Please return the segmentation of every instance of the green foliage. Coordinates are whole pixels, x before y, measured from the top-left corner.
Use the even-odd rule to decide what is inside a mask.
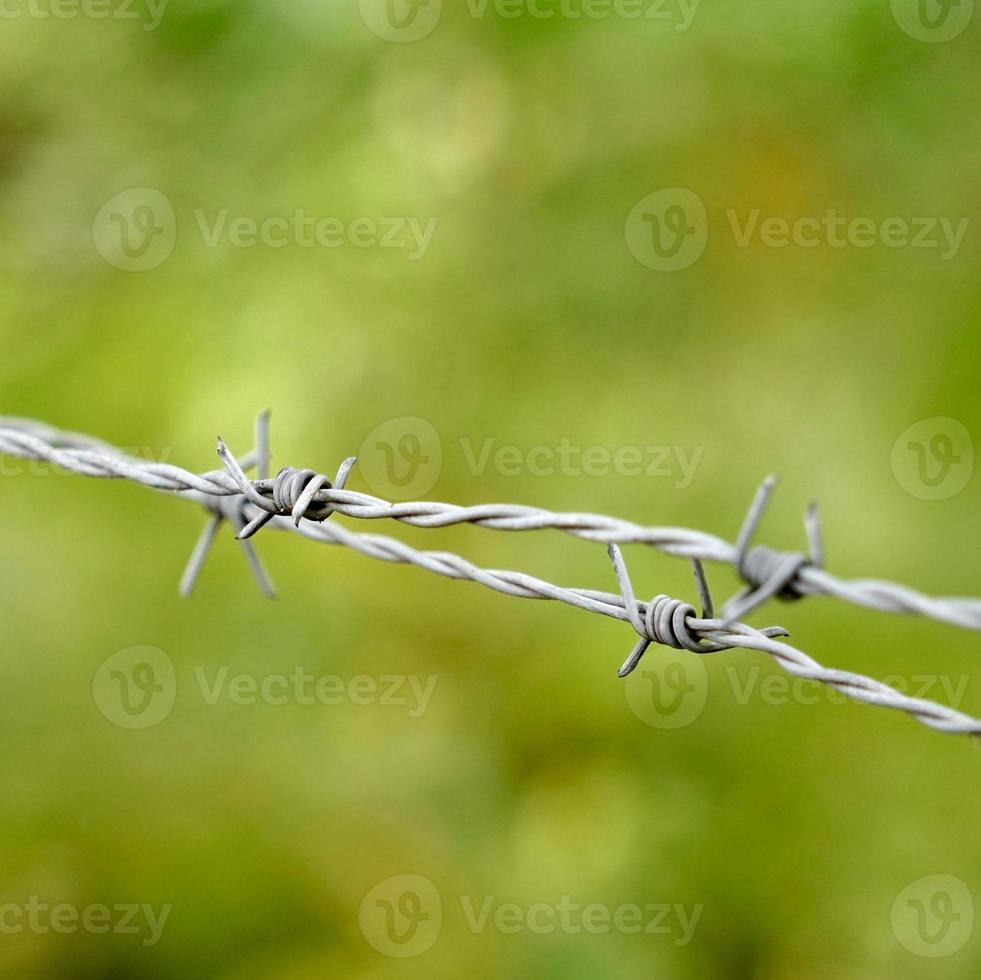
[[[763,534],[774,546],[802,547],[801,510],[812,496],[823,502],[830,567],[842,575],[894,578],[939,594],[978,594],[978,482],[939,502],[908,492],[890,461],[895,439],[920,418],[951,417],[981,435],[978,371],[977,20],[947,43],[924,43],[901,31],[887,3],[705,3],[684,32],[661,20],[473,17],[454,3],[428,38],[398,45],[369,32],[353,3],[170,2],[154,31],[122,18],[0,21],[0,319],[2,413],[37,417],[200,470],[216,468],[215,435],[246,451],[255,412],[272,407],[275,462],[332,471],[383,421],[414,415],[430,422],[442,441],[442,467],[428,496],[463,503],[505,500],[706,529],[732,539],[761,477],[784,474]],[[161,942],[145,948],[139,936],[26,932],[0,936],[0,968],[11,977],[339,977],[751,977],[755,980],[839,980],[977,976],[978,940],[942,960],[910,954],[889,925],[893,901],[910,882],[943,872],[978,887],[976,748],[886,711],[760,687],[779,668],[746,652],[707,658],[708,699],[697,722],[671,731],[647,726],[630,711],[615,670],[634,642],[630,628],[263,532],[256,541],[282,598],[261,600],[229,535],[221,540],[192,601],[177,600],[176,583],[204,515],[137,487],[25,472],[4,480],[0,726],[0,902],[172,904]],[[976,635],[815,599],[771,607],[752,621],[780,622],[819,661],[914,685],[919,675],[969,681],[961,708],[979,714]],[[762,219],[822,216],[971,219],[956,255],[925,248],[737,245],[729,210],[742,226],[755,208]],[[471,931],[460,896],[499,903],[705,906],[689,944],[670,934]],[[473,528],[426,532],[389,526],[364,528],[585,588],[614,586],[603,548],[550,533],[504,536]],[[206,703],[198,676],[290,674],[297,666],[313,676],[439,678],[425,712],[378,704]],[[207,245],[219,212],[260,222],[302,211],[317,219],[437,218],[430,248],[414,262],[404,248]],[[492,462],[478,474],[464,447],[558,447],[564,438],[581,447],[702,448],[694,478],[511,470]],[[434,948],[410,960],[381,956],[358,928],[361,900],[381,880],[410,872],[431,880],[442,896],[443,930]],[[108,656],[139,644],[164,650],[176,668],[177,702],[160,725],[132,732],[110,723],[94,703],[91,680]],[[157,268],[127,273],[106,262],[93,244],[92,219],[112,196],[135,186],[161,190],[177,214],[174,253]],[[624,219],[648,193],[687,187],[706,205],[708,244],[699,261],[675,273],[648,269],[626,247]],[[637,589],[694,596],[685,563],[630,549]],[[724,568],[708,572],[719,598],[738,585]]]

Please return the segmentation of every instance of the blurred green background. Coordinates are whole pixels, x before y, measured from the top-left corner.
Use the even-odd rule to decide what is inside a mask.
[[[395,496],[382,454],[423,455],[424,496],[461,503],[511,501],[704,529],[733,540],[759,479],[774,470],[784,477],[761,536],[776,547],[803,548],[802,509],[812,497],[822,502],[830,567],[842,576],[891,578],[937,594],[978,594],[978,480],[968,454],[981,432],[979,390],[979,20],[971,8],[879,2],[643,3],[644,18],[569,16],[583,6],[442,7],[303,0],[288,4],[172,0],[156,17],[144,6],[51,7],[10,0],[0,27],[0,262],[2,414],[31,416],[199,471],[216,467],[215,434],[244,453],[256,412],[272,407],[274,462],[333,471],[344,456],[362,454],[351,487]],[[980,888],[978,748],[894,714],[791,685],[768,658],[741,651],[689,662],[652,649],[628,699],[615,671],[635,640],[629,626],[266,532],[255,543],[281,592],[276,603],[261,599],[226,528],[191,601],[178,600],[176,583],[205,515],[133,485],[84,480],[5,459],[1,518],[0,973],[12,977],[146,978],[487,977],[857,980],[977,977],[981,938],[971,928]],[[899,682],[981,715],[976,634],[815,598],[754,613],[753,624],[779,622],[820,662]],[[614,588],[604,548],[559,535],[373,526],[365,529],[569,585]],[[743,225],[755,208],[760,219],[815,217],[970,220],[957,249],[855,243],[739,247],[727,210]],[[437,679],[424,712],[346,693],[334,704],[208,702],[199,678],[287,675],[299,667],[312,677]],[[93,694],[108,658],[138,645],[159,649],[174,666],[173,709],[157,723],[129,730]],[[697,260],[673,272],[624,224],[637,203],[665,187],[690,190],[706,209],[684,246],[706,245]],[[45,904],[170,907],[159,942],[142,932],[26,928],[16,913],[33,899]],[[288,220],[300,211],[346,231],[337,245],[206,243],[217,217]],[[564,442],[599,450],[670,448],[666,474],[529,465],[529,452]],[[638,592],[694,597],[686,563],[637,546],[627,552]],[[938,491],[918,477],[908,428],[924,446],[946,431],[956,452]],[[368,240],[392,217],[437,225],[424,255]],[[669,907],[655,933],[622,930],[609,918],[624,905]],[[672,728],[652,699],[697,688],[698,716]],[[555,910],[564,902],[607,909],[606,928],[564,928]],[[489,442],[518,448],[518,465],[472,464]],[[739,585],[728,568],[710,567],[719,600]],[[492,909],[483,929],[468,919],[470,905]],[[641,216],[655,236],[670,215]],[[684,481],[677,451],[698,463]]]

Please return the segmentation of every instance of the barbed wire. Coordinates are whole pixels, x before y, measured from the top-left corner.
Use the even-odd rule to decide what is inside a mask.
[[[536,507],[507,504],[464,506],[435,502],[390,502],[372,495],[345,489],[343,480],[331,483],[321,476],[321,485],[305,499],[312,518],[317,508],[362,520],[394,520],[414,527],[437,528],[465,523],[511,532],[552,529],[587,540],[610,544],[643,543],[671,555],[732,565],[748,588],[725,608],[727,618],[741,618],[773,595],[786,599],[823,595],[879,611],[920,615],[951,625],[981,631],[981,599],[970,597],[935,597],[897,583],[875,579],[842,579],[825,570],[817,508],[812,504],[804,518],[811,554],[778,551],[765,546],[749,547],[777,482],[770,476],[758,490],[735,545],[707,532],[677,527],[645,526],[617,518],[587,513],[554,512]],[[226,470],[197,474],[166,464],[149,462],[129,455],[92,437],[64,432],[35,421],[0,417],[0,451],[13,455],[46,460],[86,476],[127,479],[159,490],[194,491],[219,497],[244,495],[268,514],[289,513],[297,519],[295,500],[285,510],[274,501],[275,485],[263,470],[252,494]],[[268,458],[268,413],[257,420],[257,453]],[[355,461],[346,459],[347,472]],[[243,458],[252,463],[257,454]]]
[[[816,507],[807,512],[808,555],[749,546],[776,482],[769,478],[758,492],[735,545],[707,533],[681,528],[647,527],[599,515],[560,513],[515,505],[459,506],[426,502],[399,504],[344,489],[356,459],[345,459],[333,481],[313,470],[283,469],[269,480],[268,412],[256,422],[256,449],[237,460],[219,437],[218,451],[226,470],[196,474],[173,465],[142,460],[92,437],[60,430],[32,420],[0,418],[0,452],[17,457],[47,461],[79,475],[128,480],[157,490],[173,492],[204,507],[211,515],[181,580],[182,595],[191,592],[222,522],[234,525],[256,580],[266,595],[275,591],[251,545],[251,537],[266,525],[310,539],[343,546],[377,560],[412,565],[445,577],[473,581],[509,596],[557,601],[632,624],[640,639],[618,673],[624,678],[637,667],[650,644],[655,643],[704,655],[739,648],[765,652],[793,676],[826,684],[855,701],[904,711],[931,728],[948,733],[981,735],[981,722],[949,707],[907,695],[863,675],[827,668],[779,638],[790,635],[781,627],[755,628],[735,620],[773,596],[794,599],[821,593],[890,612],[914,612],[966,628],[981,629],[981,600],[930,597],[891,582],[838,580],[822,570],[823,549]],[[510,531],[552,528],[607,545],[620,593],[557,586],[521,572],[482,568],[451,552],[417,550],[391,537],[353,532],[327,519],[334,513],[367,520],[392,519],[412,526],[433,528],[463,523]],[[636,600],[619,543],[645,543],[691,560],[702,609],[662,594],[647,602]],[[715,616],[702,561],[731,563],[747,583],[747,588],[723,606],[721,618]],[[249,480],[244,471],[257,467],[257,480]]]

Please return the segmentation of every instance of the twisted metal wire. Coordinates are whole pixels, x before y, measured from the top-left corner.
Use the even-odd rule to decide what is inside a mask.
[[[334,513],[361,520],[393,520],[416,527],[437,528],[466,523],[495,530],[518,531],[552,529],[584,539],[608,544],[644,543],[671,555],[732,565],[748,588],[723,610],[726,619],[739,619],[774,594],[783,598],[823,595],[879,611],[921,615],[937,621],[969,629],[981,630],[981,599],[970,597],[935,597],[896,583],[872,579],[844,580],[825,570],[817,510],[812,504],[805,519],[811,555],[777,551],[763,546],[748,548],[777,481],[771,476],[758,491],[735,546],[708,532],[677,527],[649,527],[621,519],[589,513],[562,513],[524,505],[488,504],[468,507],[436,502],[393,503],[372,495],[343,488],[354,459],[346,460],[332,486],[326,477],[316,477],[319,487],[305,496],[306,511],[298,511],[300,496],[279,499],[291,507],[277,507],[275,480],[271,484],[264,472],[254,483],[226,470],[195,474],[179,467],[137,459],[89,437],[66,433],[34,421],[0,417],[0,453],[52,462],[75,473],[96,477],[125,479],[160,490],[193,491],[217,497],[244,497],[270,515],[290,514],[319,520],[318,513]],[[263,415],[258,426],[260,448],[268,443],[268,415]],[[257,455],[242,458],[242,470]],[[312,478],[302,486],[309,490]]]
[[[736,648],[765,652],[784,670],[801,679],[819,682],[837,690],[856,702],[900,710],[931,728],[949,734],[981,735],[981,721],[947,706],[906,695],[885,684],[857,673],[826,668],[802,651],[775,638],[788,634],[778,626],[763,630],[717,618],[695,618],[692,606],[686,608],[682,625],[674,624],[670,635],[649,624],[650,615],[658,616],[660,596],[648,603],[636,600],[631,589],[617,594],[589,589],[561,587],[522,572],[482,568],[455,554],[438,551],[420,551],[387,536],[353,532],[336,523],[302,524],[298,528],[288,519],[274,517],[269,526],[324,543],[340,545],[377,560],[411,565],[447,578],[472,581],[512,597],[555,601],[632,624],[641,640],[619,672],[623,677],[637,666],[642,652],[651,642],[689,649],[703,655]],[[670,600],[673,620],[680,601]],[[624,582],[618,569],[618,581]]]
[[[633,671],[652,642],[705,655],[735,648],[764,651],[790,674],[829,685],[856,701],[904,711],[931,728],[948,733],[981,735],[981,722],[948,707],[905,695],[884,684],[858,674],[824,668],[805,653],[777,639],[789,635],[779,626],[760,630],[734,621],[733,608],[753,608],[772,594],[793,598],[813,592],[807,576],[829,577],[820,569],[823,553],[814,508],[809,513],[810,556],[784,555],[764,548],[747,549],[774,483],[769,480],[760,490],[735,547],[709,535],[678,528],[647,528],[594,515],[559,514],[508,505],[462,508],[441,504],[394,504],[343,489],[355,459],[345,460],[333,482],[311,470],[282,469],[274,480],[268,478],[268,414],[258,420],[256,450],[237,461],[219,438],[218,452],[227,469],[197,475],[174,466],[143,461],[94,439],[25,420],[0,420],[0,452],[24,458],[47,460],[72,472],[94,477],[127,479],[161,491],[174,491],[204,507],[211,515],[182,580],[181,592],[190,592],[222,521],[229,520],[235,527],[255,577],[266,594],[274,591],[248,539],[265,524],[325,543],[341,545],[378,560],[412,565],[448,578],[470,580],[509,596],[557,601],[632,624],[640,639],[620,671],[622,677]],[[509,531],[551,526],[590,540],[606,540],[620,590],[619,594],[557,586],[524,573],[481,568],[450,552],[420,551],[387,536],[355,533],[327,520],[333,512],[370,519],[389,517],[417,526],[434,527],[466,521]],[[661,594],[648,602],[637,601],[617,540],[645,542],[691,558],[702,608],[700,617],[692,605]],[[731,561],[749,581],[747,592],[727,604],[721,619],[716,617],[700,559]],[[878,599],[901,593],[903,611],[920,611],[960,600],[935,600],[887,583],[858,583],[879,588]],[[944,621],[973,626],[972,617],[959,614]],[[244,471],[257,466],[259,479],[250,481]],[[963,600],[977,613],[977,600]]]

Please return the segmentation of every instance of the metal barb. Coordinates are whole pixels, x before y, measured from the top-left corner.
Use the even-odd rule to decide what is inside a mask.
[[[270,440],[270,423],[271,411],[267,409],[257,416],[255,427],[255,453],[257,462],[256,467],[257,480],[264,480],[268,478],[271,455]]]
[[[239,530],[238,539],[245,540],[252,537],[276,516],[291,517],[297,529],[304,518],[320,523],[328,519],[335,509],[324,497],[324,492],[333,489],[342,490],[357,459],[351,456],[342,463],[333,483],[324,475],[311,470],[299,470],[289,467],[282,468],[273,481],[266,478],[254,482],[250,481],[232,455],[223,440],[218,437],[218,453],[231,477],[241,491],[261,512]]]
[[[216,513],[208,520],[199,537],[179,584],[179,592],[182,598],[190,598],[202,569],[205,561],[211,549],[223,519],[222,515]]]
[[[217,440],[217,452],[231,478],[245,499],[230,515],[226,510],[216,511],[216,518],[209,524],[196,547],[181,583],[181,594],[186,596],[190,594],[212,545],[221,520],[228,517],[234,526],[237,540],[241,543],[247,562],[260,589],[266,597],[275,598],[276,591],[250,540],[258,531],[276,517],[290,514],[297,528],[304,517],[320,522],[326,520],[333,512],[333,508],[320,497],[322,490],[343,489],[357,457],[347,458],[341,465],[333,485],[326,477],[309,470],[282,469],[274,480],[269,480],[270,441],[269,434],[270,412],[266,410],[258,416],[255,426],[255,448],[249,456],[249,466],[243,467],[228,448],[220,435]],[[246,521],[241,505],[246,501],[259,508],[260,514]],[[258,481],[250,481],[244,470],[254,465],[257,470]]]
[[[707,651],[711,648],[693,633],[689,621],[696,611],[690,605],[660,594],[648,604],[644,613],[640,609],[621,550],[616,544],[610,543],[608,549],[629,621],[641,637],[617,673],[623,679],[636,669],[649,646],[655,642],[698,653]],[[702,608],[701,620],[712,620],[713,604],[703,565],[698,559],[691,559],[696,585]]]
[[[180,582],[179,591],[183,598],[190,597],[224,520],[228,519],[239,534],[246,524],[241,512],[241,500],[227,497],[217,497],[209,507],[212,513],[195,546]],[[270,455],[269,432],[270,411],[266,410],[258,416],[255,425],[256,446],[244,460],[244,468],[229,452],[222,439],[218,438],[219,454],[232,475],[240,474],[242,481],[252,487],[243,470],[255,467],[259,474],[267,473]],[[275,587],[250,542],[242,540],[241,544],[246,561],[261,592],[268,598],[276,598]]]
[[[274,584],[265,570],[251,542],[238,538],[248,565],[260,590],[267,598],[274,599],[277,595]],[[236,526],[236,530],[240,532],[244,523],[240,518],[232,522]]]
[[[825,561],[822,527],[818,502],[811,502],[805,513],[805,529],[807,537],[811,565],[817,568],[823,568]]]
[[[696,559],[691,559],[696,586],[699,595],[699,599],[702,609],[702,619],[710,619],[714,618],[714,606],[710,592],[705,572],[703,563]]]
[[[628,620],[641,638],[617,673],[623,679],[634,671],[652,642],[700,654],[716,652],[732,648],[732,643],[709,638],[717,633],[750,629],[739,624],[730,624],[714,618],[714,607],[703,564],[699,559],[691,559],[696,586],[702,611],[700,616],[696,616],[695,608],[689,604],[662,594],[655,597],[642,611],[636,597],[620,548],[615,544],[609,544],[608,549],[620,590]],[[783,627],[774,626],[755,631],[770,639],[790,635]]]
[[[728,624],[736,622],[774,596],[787,600],[800,599],[802,595],[797,586],[798,577],[805,567],[822,568],[824,560],[823,539],[818,506],[812,502],[805,512],[804,522],[809,554],[794,552],[782,552],[763,546],[749,547],[780,479],[774,474],[766,478],[756,493],[739,533],[736,544],[734,566],[747,586],[725,603],[721,615]]]

